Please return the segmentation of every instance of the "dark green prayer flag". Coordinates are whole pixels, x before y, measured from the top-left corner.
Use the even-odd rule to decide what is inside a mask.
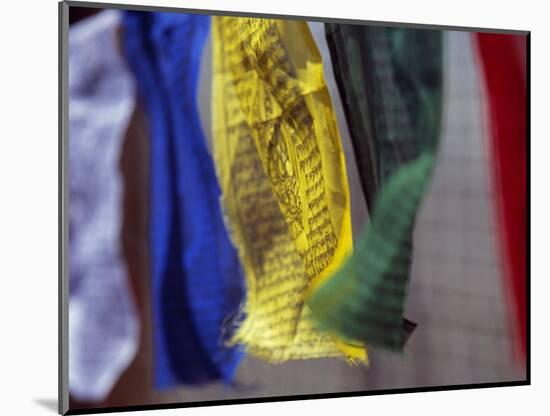
[[[359,25],[326,24],[326,33],[336,80],[341,96],[355,152],[362,185],[370,215],[370,223],[365,227],[353,253],[340,269],[311,292],[308,303],[320,325],[351,341],[363,342],[370,346],[401,350],[415,325],[402,317],[404,308],[412,258],[412,236],[417,212],[432,173],[439,139],[442,104],[442,32],[433,30],[374,27]]]

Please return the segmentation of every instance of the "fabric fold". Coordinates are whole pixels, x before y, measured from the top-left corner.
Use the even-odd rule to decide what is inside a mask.
[[[240,342],[252,354],[273,362],[281,362],[289,359],[346,356],[352,359],[367,360],[363,345],[346,345],[329,333],[318,331],[311,318],[311,312],[304,302],[307,288],[324,273],[339,265],[352,249],[349,195],[344,156],[329,96],[323,77],[320,56],[306,22],[248,18],[215,17],[213,21],[213,148],[227,222],[245,270],[247,289],[246,301],[233,342]]]
[[[442,32],[422,29],[405,29],[338,24],[326,24],[326,34],[336,79],[341,96],[356,156],[360,176],[370,215],[370,222],[363,231],[354,252],[340,269],[310,289],[307,302],[322,327],[334,331],[345,339],[366,343],[367,346],[401,350],[415,325],[402,317],[412,259],[412,236],[417,211],[430,178],[436,156],[442,109]]]
[[[238,256],[228,237],[222,218],[219,199],[220,190],[201,126],[197,105],[197,87],[201,55],[210,28],[210,17],[201,15],[166,13],[126,12],[124,21],[126,54],[137,79],[140,95],[143,99],[149,116],[151,146],[151,213],[150,222],[155,381],[158,388],[181,384],[194,384],[220,379],[230,382],[243,355],[239,346],[227,347],[223,338],[226,329],[225,320],[237,311],[243,294],[243,278]]]
[[[525,359],[527,352],[527,252],[526,247],[527,233],[527,119],[526,115],[527,101],[527,36],[521,35],[477,33],[474,38],[477,46],[488,99],[488,107],[490,131],[490,144],[492,159],[493,186],[496,194],[495,208],[499,234],[500,248],[503,261],[506,284],[511,300],[516,352],[521,361]]]
[[[69,391],[75,400],[99,402],[106,398],[124,370],[128,367],[137,352],[140,326],[121,246],[120,235],[122,224],[122,182],[119,167],[123,139],[134,107],[135,97],[134,81],[118,49],[118,31],[120,27],[120,14],[116,11],[104,11],[71,27],[69,31],[69,259]]]

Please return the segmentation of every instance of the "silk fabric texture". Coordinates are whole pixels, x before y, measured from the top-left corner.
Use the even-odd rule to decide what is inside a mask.
[[[197,86],[201,55],[210,25],[209,16],[163,13],[126,12],[125,17],[125,50],[138,82],[140,96],[144,101],[150,124],[151,158],[150,237],[151,241],[154,366],[156,387],[162,388],[180,384],[195,384],[220,379],[231,382],[243,353],[238,346],[226,347],[223,338],[226,318],[237,311],[243,294],[243,277],[237,254],[230,242],[223,222],[220,207],[220,190],[216,179],[213,162],[208,152],[197,109]]]
[[[222,192],[223,205],[228,226],[245,270],[247,287],[246,302],[240,316],[235,322],[238,328],[231,342],[243,344],[250,353],[272,362],[309,358],[340,356],[366,362],[366,351],[363,345],[345,344],[334,335],[316,328],[309,309],[304,303],[307,290],[311,284],[339,266],[352,249],[349,192],[344,157],[332,107],[323,76],[320,55],[305,22],[249,18],[213,17],[213,151]]]
[[[403,317],[412,256],[412,235],[416,214],[433,170],[439,138],[442,107],[442,32],[422,29],[405,29],[338,24],[326,24],[326,32],[334,69],[356,155],[360,176],[370,215],[370,221],[363,231],[353,253],[341,268],[310,289],[307,302],[322,327],[335,332],[345,339],[384,349],[401,350],[415,325]]]

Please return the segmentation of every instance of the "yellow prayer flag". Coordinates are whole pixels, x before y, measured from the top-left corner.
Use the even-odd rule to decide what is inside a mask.
[[[365,347],[345,344],[334,336],[315,328],[310,311],[304,303],[308,288],[339,267],[352,250],[349,192],[344,155],[329,94],[324,80],[321,58],[306,22],[251,18],[213,17],[213,152],[222,192],[222,204],[231,237],[237,248],[246,274],[247,296],[244,310],[245,318],[232,341],[243,344],[249,353],[273,362],[280,362],[290,359],[342,356],[367,362]]]

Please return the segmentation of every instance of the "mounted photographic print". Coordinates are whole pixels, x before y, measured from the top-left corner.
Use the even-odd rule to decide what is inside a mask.
[[[78,2],[60,2],[60,219],[60,414],[72,414],[331,397],[529,384],[529,181],[529,32],[334,19]]]

